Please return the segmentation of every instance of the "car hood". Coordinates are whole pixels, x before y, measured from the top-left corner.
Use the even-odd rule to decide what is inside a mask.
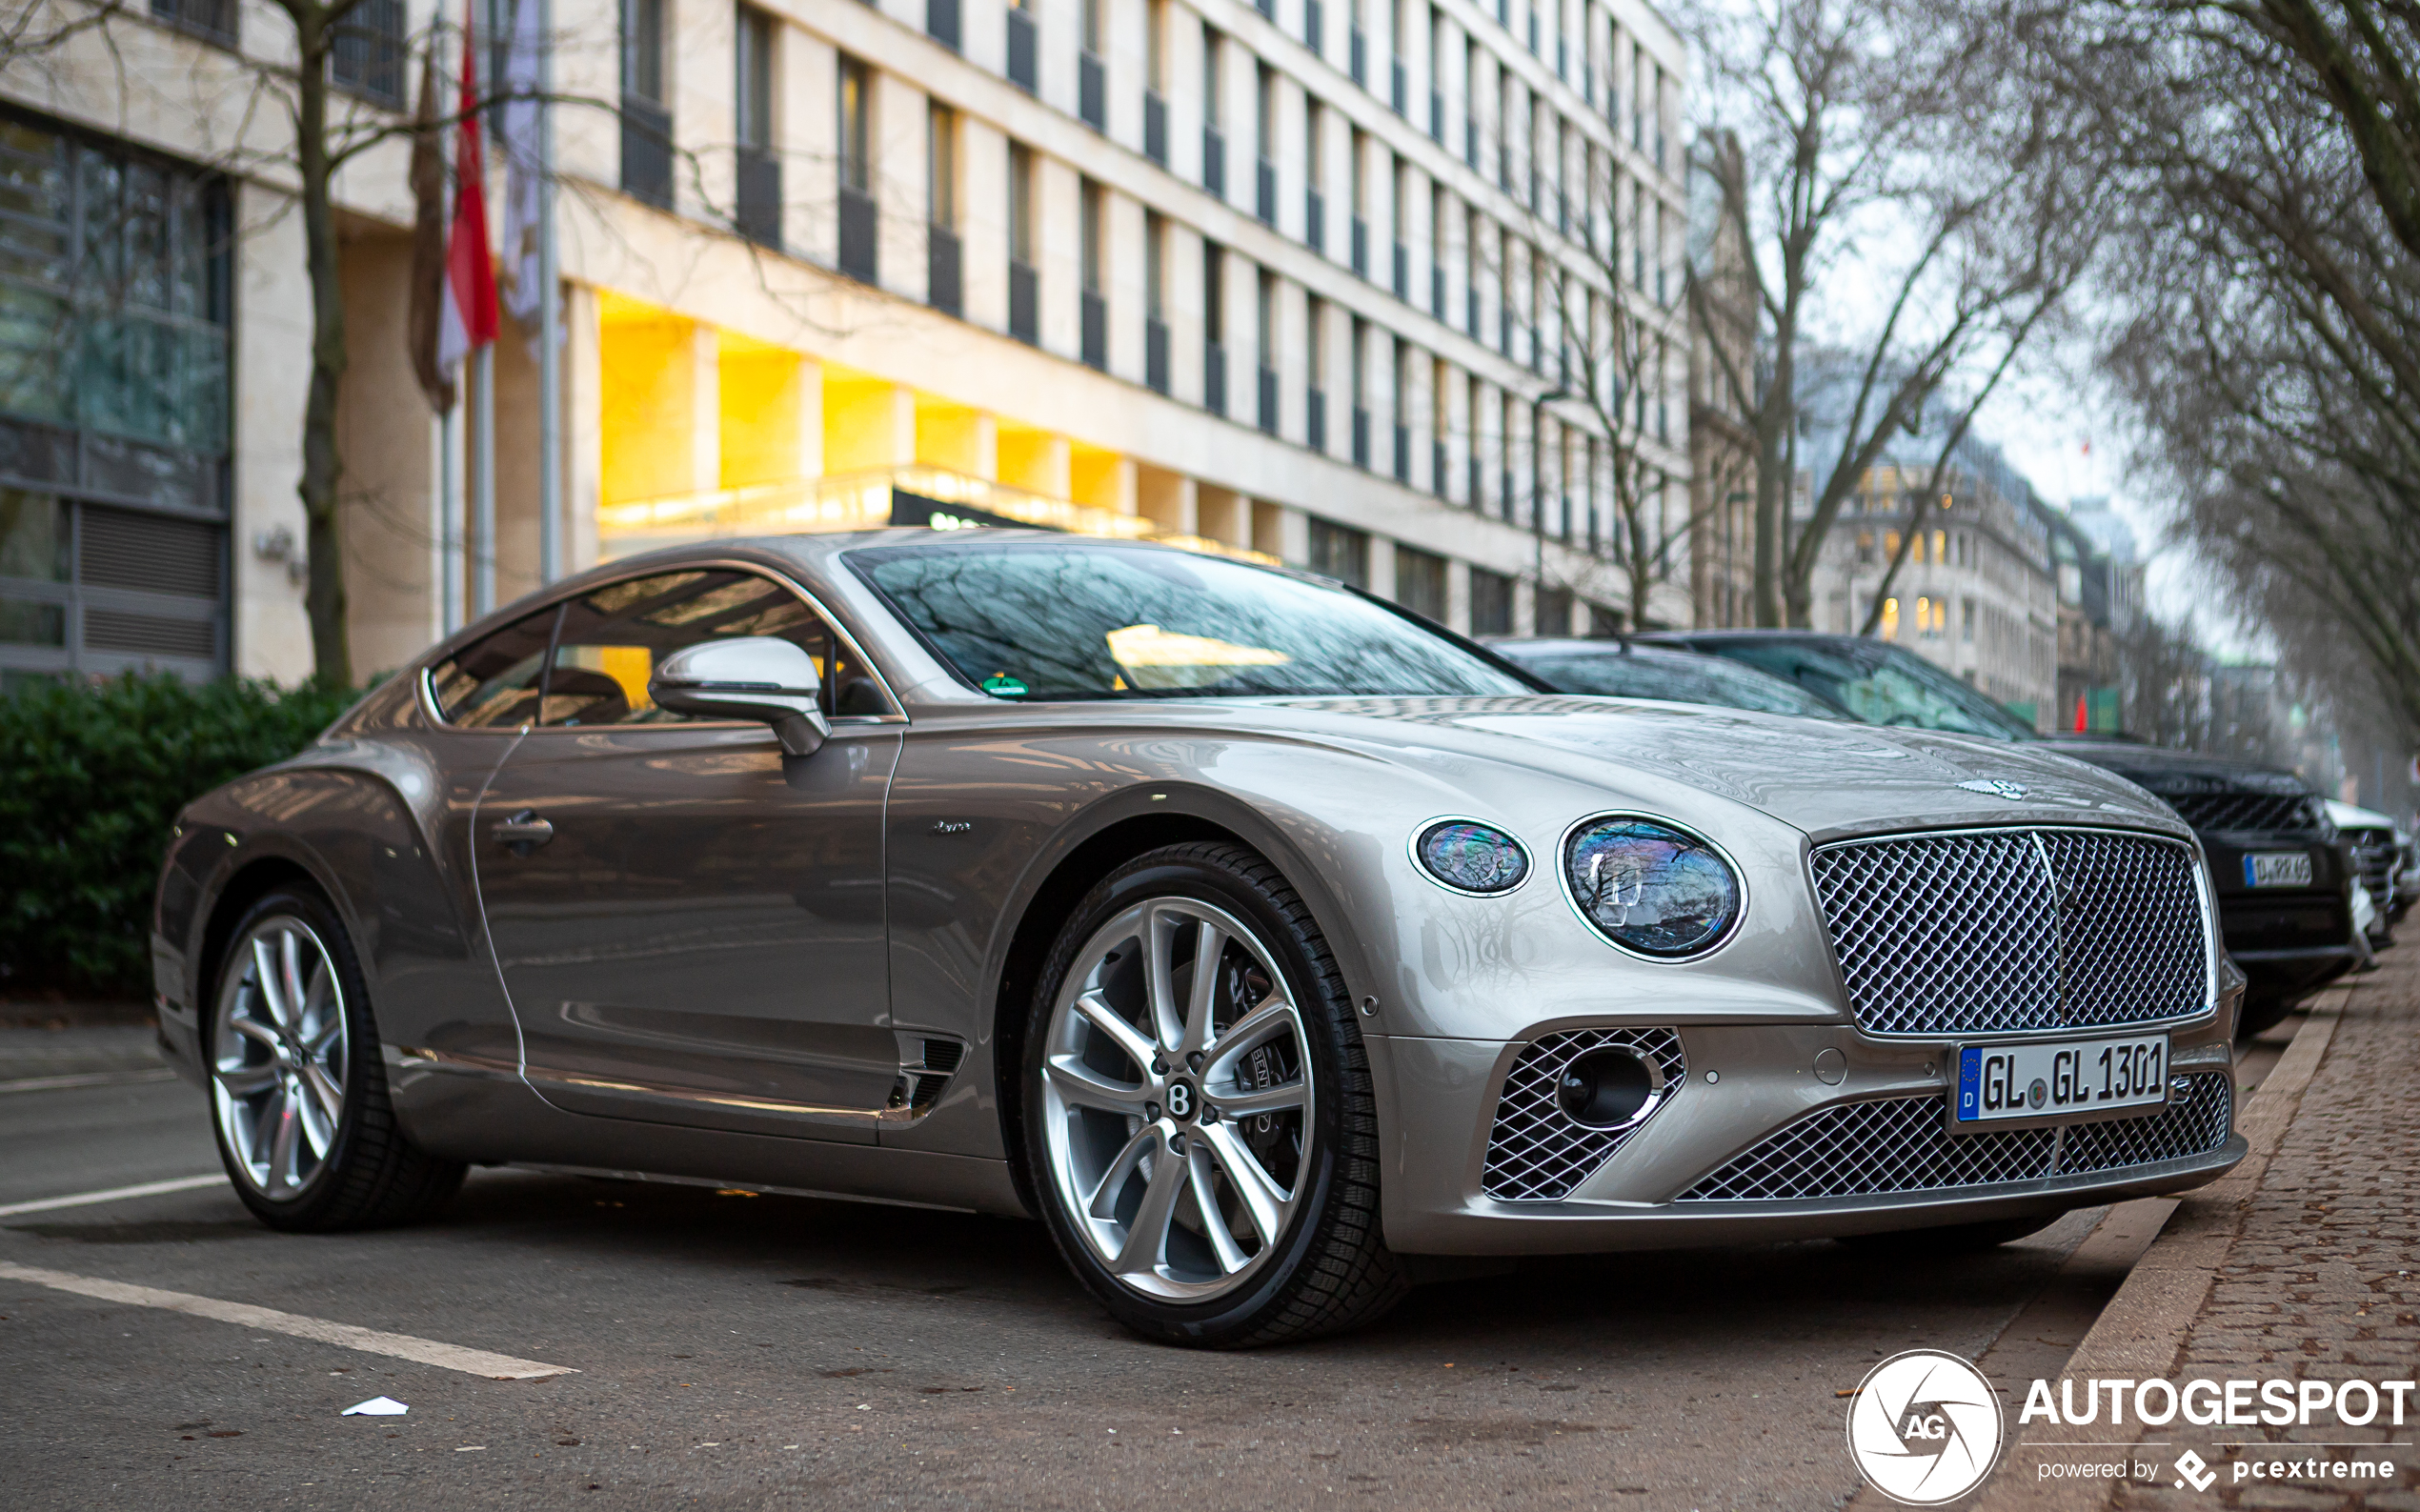
[[[2333,799],[2327,799],[2325,805],[2330,819],[2341,830],[2395,830],[2394,822],[2390,816]]]
[[[2115,742],[2052,740],[2040,746],[2119,775],[2155,794],[2173,795],[2237,792],[2280,795],[2302,795],[2310,791],[2307,783],[2294,774],[2245,759]]]
[[[1616,772],[1678,784],[1759,810],[1822,839],[1919,827],[2052,823],[2123,824],[2189,834],[2169,810],[2135,786],[2044,747],[1910,729],[1866,726],[1694,705],[1575,697],[1363,698],[1288,701],[1315,723],[1390,727],[1366,736],[1398,759],[1424,750],[1527,766],[1618,788],[1636,787]]]

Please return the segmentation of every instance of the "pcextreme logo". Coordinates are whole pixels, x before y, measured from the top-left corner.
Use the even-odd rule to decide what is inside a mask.
[[[1907,1505],[1931,1506],[1953,1501],[1979,1486],[1995,1465],[2003,1444],[2004,1420],[1997,1393],[1982,1374],[1967,1361],[1944,1352],[1919,1349],[1897,1354],[1875,1366],[1860,1383],[1849,1409],[1846,1430],[1850,1455],[1866,1479],[1891,1500]]]

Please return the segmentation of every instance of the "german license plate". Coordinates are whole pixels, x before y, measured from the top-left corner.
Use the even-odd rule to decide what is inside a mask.
[[[2161,1104],[2168,1100],[2168,1038],[2163,1034],[2077,1041],[1962,1046],[1959,1052],[1959,1080],[1953,1122],[1967,1126]]]
[[[2313,875],[2310,857],[2306,851],[2268,853],[2249,853],[2243,857],[2246,885],[2253,888],[2286,886],[2306,887],[2311,885]]]

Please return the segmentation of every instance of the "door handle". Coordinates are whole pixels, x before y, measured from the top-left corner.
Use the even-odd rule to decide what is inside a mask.
[[[492,838],[518,856],[527,857],[537,847],[546,843],[553,837],[554,828],[550,821],[536,815],[534,810],[524,809],[492,826]]]

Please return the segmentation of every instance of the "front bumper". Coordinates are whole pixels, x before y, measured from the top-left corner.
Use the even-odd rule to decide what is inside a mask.
[[[2196,1084],[2227,1099],[2208,1138],[2184,1155],[2062,1174],[2067,1143],[2090,1138],[2107,1146],[2117,1126],[2161,1114],[2092,1121],[2113,1125],[2100,1136],[2039,1135],[2027,1148],[2047,1158],[1991,1166],[1982,1180],[1842,1196],[1724,1199],[1728,1184],[1707,1179],[1833,1109],[1894,1114],[1899,1131],[1936,1140],[2006,1139],[2004,1135],[1949,1135],[1925,1120],[1946,1104],[1953,1043],[1871,1040],[1845,1024],[1676,1025],[1686,1062],[1684,1079],[1639,1130],[1547,1197],[1508,1201],[1487,1194],[1507,1188],[1501,1160],[1491,1171],[1490,1151],[1507,1079],[1528,1044],[1565,1031],[1609,1025],[1547,1024],[1521,1042],[1372,1037],[1388,1147],[1382,1188],[1386,1240],[1399,1253],[1450,1255],[1579,1253],[1819,1238],[2032,1216],[2201,1185],[2229,1170],[2247,1152],[2234,1121],[2227,1012],[2172,1029],[2171,1076],[2219,1079]],[[1977,1146],[1961,1143],[1953,1159],[1962,1163]]]

